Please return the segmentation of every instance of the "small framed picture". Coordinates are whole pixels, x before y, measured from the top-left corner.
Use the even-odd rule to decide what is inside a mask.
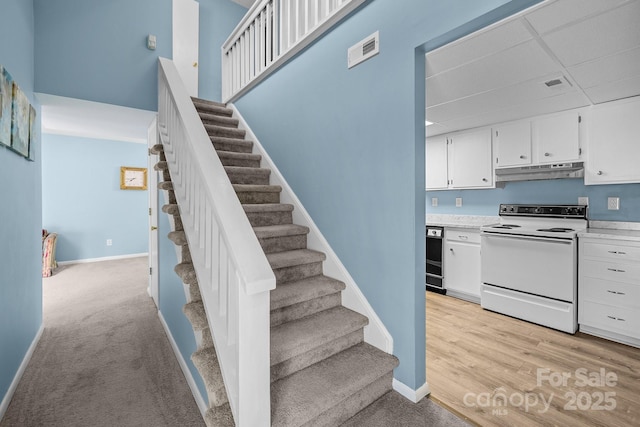
[[[7,146],[11,146],[11,125],[12,103],[13,79],[7,70],[0,64],[0,144]]]
[[[130,167],[126,166],[122,166],[120,169],[120,189],[125,190],[147,190],[147,168]]]

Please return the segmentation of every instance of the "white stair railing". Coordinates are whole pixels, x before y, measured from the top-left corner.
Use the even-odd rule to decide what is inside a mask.
[[[237,426],[270,426],[270,348],[269,291],[275,288],[275,277],[253,230],[206,132],[175,66],[171,60],[159,58],[159,80],[158,127],[195,269],[233,415]]]
[[[319,37],[366,0],[256,0],[256,1],[229,37],[222,47],[222,97],[225,102],[234,100],[252,87]]]

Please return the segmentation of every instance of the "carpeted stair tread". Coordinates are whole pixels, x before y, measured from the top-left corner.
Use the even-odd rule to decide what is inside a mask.
[[[221,103],[200,99],[191,99],[195,107],[198,112],[204,111],[212,113],[229,117],[233,115],[233,110],[224,106],[226,105]]]
[[[210,136],[220,136],[229,138],[233,138],[243,140],[245,136],[246,131],[242,129],[234,128],[212,124],[203,123],[204,126],[207,132]]]
[[[340,306],[271,328],[271,362],[272,366],[305,353],[364,327],[368,324],[368,318],[344,307]]]
[[[271,203],[264,203],[262,204],[244,204],[242,205],[250,222],[253,227],[274,225],[293,224],[293,205],[289,204]]]
[[[205,424],[209,427],[235,427],[235,423],[233,417],[229,404],[228,403],[218,407],[212,407],[207,410],[205,416]]]
[[[225,115],[213,114],[209,112],[204,111],[200,111],[199,116],[202,122],[206,124],[214,124],[219,126],[232,127],[237,127],[240,120]]]
[[[192,354],[191,358],[203,379],[208,393],[209,401],[209,406],[220,406],[228,402],[227,396],[215,349],[212,347],[207,347],[198,350]]]
[[[202,330],[202,339],[200,348],[214,347],[213,339],[211,333],[210,327],[208,327]]]
[[[276,269],[318,262],[322,262],[326,259],[326,255],[324,253],[307,249],[296,250],[276,253],[266,255],[272,269]]]
[[[195,269],[192,262],[187,263],[183,262],[178,264],[174,268],[175,273],[180,277],[183,283],[190,285],[197,284],[197,279]]]
[[[277,203],[279,204],[246,204],[242,205],[242,206],[246,213],[271,212],[293,212],[294,206],[290,204],[283,204]]]
[[[173,191],[173,182],[169,181],[162,181],[164,182],[159,182],[157,186],[159,190],[162,190]]]
[[[224,151],[228,152],[247,153],[252,153],[253,147],[253,143],[252,141],[234,138],[230,138],[221,136],[210,136],[210,139],[216,150]]]
[[[390,373],[398,364],[397,358],[387,354],[366,343],[361,343],[271,384],[272,404],[272,426],[339,425],[369,404],[364,396],[355,402],[350,398],[362,392]],[[371,403],[383,394],[368,396]],[[390,375],[387,388],[391,389]]]
[[[277,185],[267,185],[245,184],[232,184],[235,191],[241,204],[248,203],[252,204],[259,203],[278,203],[280,200],[281,187]]]
[[[208,324],[204,306],[202,301],[196,301],[185,304],[183,307],[183,311],[184,313],[191,323],[194,330],[199,331],[203,330],[209,326]]]
[[[162,144],[154,144],[150,149],[150,153],[153,154],[159,154],[164,152],[164,148]]]
[[[189,284],[189,294],[190,298],[189,302],[191,302],[202,301],[202,297],[200,291],[199,285],[196,279],[195,283]]]
[[[168,233],[168,237],[172,242],[178,246],[182,246],[188,244],[188,242],[186,238],[186,235],[184,231],[180,230],[181,231],[172,231]]]
[[[165,204],[161,208],[163,212],[168,214],[171,215],[178,215],[180,214],[178,205],[176,204]]]
[[[320,275],[279,285],[270,292],[271,312],[285,307],[328,295],[345,290],[345,283],[323,275]]]
[[[232,184],[264,185],[269,185],[269,177],[271,173],[271,169],[250,167],[234,166],[223,166]]]
[[[154,166],[154,170],[160,172],[168,170],[168,165],[167,161],[158,161]]]
[[[226,151],[219,150],[217,153],[219,158],[224,166],[233,166],[256,167],[260,167],[260,164],[262,157],[260,154],[247,153],[242,153]]]
[[[257,227],[253,227],[254,231],[256,235],[259,239],[281,237],[299,235],[305,235],[309,233],[309,228],[305,226],[302,226],[294,224],[283,224],[285,225],[261,226]]]

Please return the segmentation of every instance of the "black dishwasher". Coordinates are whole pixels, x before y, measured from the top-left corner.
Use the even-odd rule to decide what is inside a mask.
[[[426,225],[426,290],[442,294],[446,294],[446,290],[443,285],[443,249],[444,227],[432,226]]]

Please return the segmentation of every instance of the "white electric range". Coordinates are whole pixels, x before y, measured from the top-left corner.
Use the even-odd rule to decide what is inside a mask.
[[[500,223],[481,227],[481,306],[487,309],[570,333],[574,333],[577,329],[577,233],[587,228],[587,207],[582,205],[529,205],[501,204],[499,209]]]

